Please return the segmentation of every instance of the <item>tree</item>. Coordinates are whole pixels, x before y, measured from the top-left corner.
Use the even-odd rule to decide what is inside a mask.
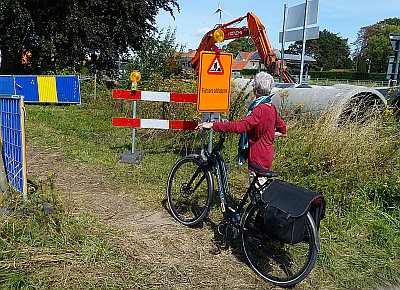
[[[163,31],[158,32],[151,35],[144,40],[143,48],[135,53],[128,66],[128,71],[139,70],[142,76],[143,81],[149,80],[156,74],[157,74],[164,79],[168,79],[170,76],[178,71],[180,55],[183,51],[184,47],[176,43],[176,31],[173,31],[169,28],[164,35]]]
[[[155,28],[155,18],[160,8],[172,14],[174,6],[179,10],[177,0],[86,0],[0,0],[0,48],[3,54],[2,73],[18,73],[26,71],[38,72],[55,71],[57,67],[74,66],[89,56],[98,66],[109,67],[118,56],[131,50],[137,50],[141,48],[145,39]],[[26,56],[23,65],[21,61],[22,53],[30,52],[31,56]]]
[[[311,56],[316,59],[316,63],[311,65],[316,68],[322,70],[351,68],[350,52],[350,48],[348,44],[348,39],[342,38],[336,34],[325,29],[320,32],[318,39],[306,41],[306,54]],[[289,48],[284,52],[295,54],[301,54],[302,48],[302,42],[298,41],[290,45]]]
[[[242,37],[234,40],[230,42],[226,45],[224,46],[224,50],[233,54],[234,58],[236,56],[238,52],[249,52],[257,50],[251,38]]]
[[[400,33],[400,18],[389,18],[369,26],[362,27],[359,31],[357,39],[355,43],[356,45],[356,52],[354,53],[354,57],[370,60],[371,72],[386,72],[388,60],[389,56],[394,54],[393,49],[390,43],[389,36],[390,33]]]

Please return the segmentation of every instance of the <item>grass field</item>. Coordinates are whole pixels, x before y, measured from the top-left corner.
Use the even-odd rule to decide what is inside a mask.
[[[288,136],[276,142],[276,157],[273,169],[281,173],[283,179],[324,194],[327,200],[327,212],[320,229],[322,250],[312,275],[301,284],[299,289],[373,289],[388,283],[394,285],[400,283],[400,155],[399,120],[390,115],[374,118],[362,124],[353,124],[337,127],[328,113],[322,116],[289,115],[284,117],[288,127]],[[10,194],[2,199],[3,211],[8,212],[1,217],[0,255],[1,259],[0,288],[7,289],[117,289],[162,288],[147,275],[152,265],[136,264],[136,252],[120,246],[121,234],[106,226],[95,215],[72,214],[66,209],[65,192],[58,194],[52,181],[57,172],[49,172],[45,180],[34,180],[38,190],[30,194],[31,202],[22,206],[17,194]],[[85,85],[83,89],[83,106],[27,106],[27,142],[38,147],[48,148],[61,153],[74,161],[101,169],[99,178],[115,182],[125,190],[139,192],[141,195],[133,195],[131,201],[145,208],[157,209],[164,199],[166,178],[173,163],[188,150],[198,148],[200,140],[199,132],[169,132],[147,129],[137,131],[137,149],[146,153],[140,165],[117,163],[117,157],[131,146],[131,130],[111,127],[111,117],[116,116],[131,116],[131,104],[112,101],[110,91],[99,89],[95,100],[89,87]],[[234,192],[240,193],[247,181],[246,169],[235,164],[237,136],[229,136],[223,153],[231,168],[229,177]],[[194,107],[139,104],[139,117],[145,117],[158,112],[159,116],[193,119],[198,117]],[[193,83],[176,81],[176,88],[194,89]],[[234,114],[242,115],[246,107],[236,105]],[[72,279],[62,280],[66,267],[70,270]],[[56,208],[55,213],[47,214],[43,211],[49,206]],[[174,89],[158,84],[160,90]],[[218,288],[225,288],[222,283]]]

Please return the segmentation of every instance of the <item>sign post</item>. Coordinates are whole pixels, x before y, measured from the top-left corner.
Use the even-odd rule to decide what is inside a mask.
[[[211,119],[219,118],[219,112],[225,112],[229,111],[230,99],[231,77],[233,55],[231,53],[203,51],[200,55],[200,63],[198,83],[198,91],[197,112],[203,112],[203,120],[207,115],[208,121],[215,121]],[[208,147],[208,151],[211,152],[212,148],[212,131],[210,129]],[[202,140],[205,140],[203,131]],[[220,34],[217,33],[216,39]],[[218,113],[217,116],[212,113]]]
[[[301,67],[300,70],[300,85],[303,80],[304,60],[306,40],[315,39],[319,38],[319,27],[307,27],[317,23],[318,8],[319,4],[319,0],[306,0],[305,3],[294,6],[288,8],[286,3],[284,9],[284,16],[283,27],[282,32],[279,33],[279,40],[282,44],[281,53],[281,63],[284,59],[284,48],[285,42],[302,41]],[[298,27],[303,27],[299,30]],[[281,73],[283,68],[281,67]]]
[[[217,120],[219,121],[219,113],[229,111],[230,99],[231,77],[233,54],[223,52],[216,46],[214,46],[214,52],[210,51],[202,51],[200,54],[200,58],[198,84],[197,112],[203,112],[202,117],[204,123],[206,121],[211,122]],[[224,39],[224,31],[220,28],[215,31],[213,37],[217,43],[221,43]],[[209,132],[208,152],[211,152],[212,148],[212,135],[213,131],[212,128]],[[205,134],[204,129],[202,132],[202,143],[204,147]]]

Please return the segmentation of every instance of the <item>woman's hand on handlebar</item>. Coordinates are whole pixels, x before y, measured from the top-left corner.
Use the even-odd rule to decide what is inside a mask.
[[[213,127],[213,123],[211,122],[204,122],[200,124],[195,128],[198,129],[211,129]]]

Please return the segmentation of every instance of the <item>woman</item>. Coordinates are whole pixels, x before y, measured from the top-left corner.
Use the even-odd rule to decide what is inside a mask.
[[[286,133],[286,126],[278,114],[275,106],[271,104],[271,99],[270,95],[274,84],[273,76],[265,72],[260,72],[255,76],[253,84],[253,91],[255,95],[255,99],[249,108],[249,112],[245,118],[241,120],[229,122],[205,122],[197,126],[198,129],[212,129],[217,132],[242,133],[247,133],[249,150],[249,164],[253,163],[269,170],[271,168],[274,157],[274,138],[277,136],[284,136]],[[252,169],[249,169],[250,179],[254,178],[255,174]],[[260,179],[261,184],[263,183]]]

